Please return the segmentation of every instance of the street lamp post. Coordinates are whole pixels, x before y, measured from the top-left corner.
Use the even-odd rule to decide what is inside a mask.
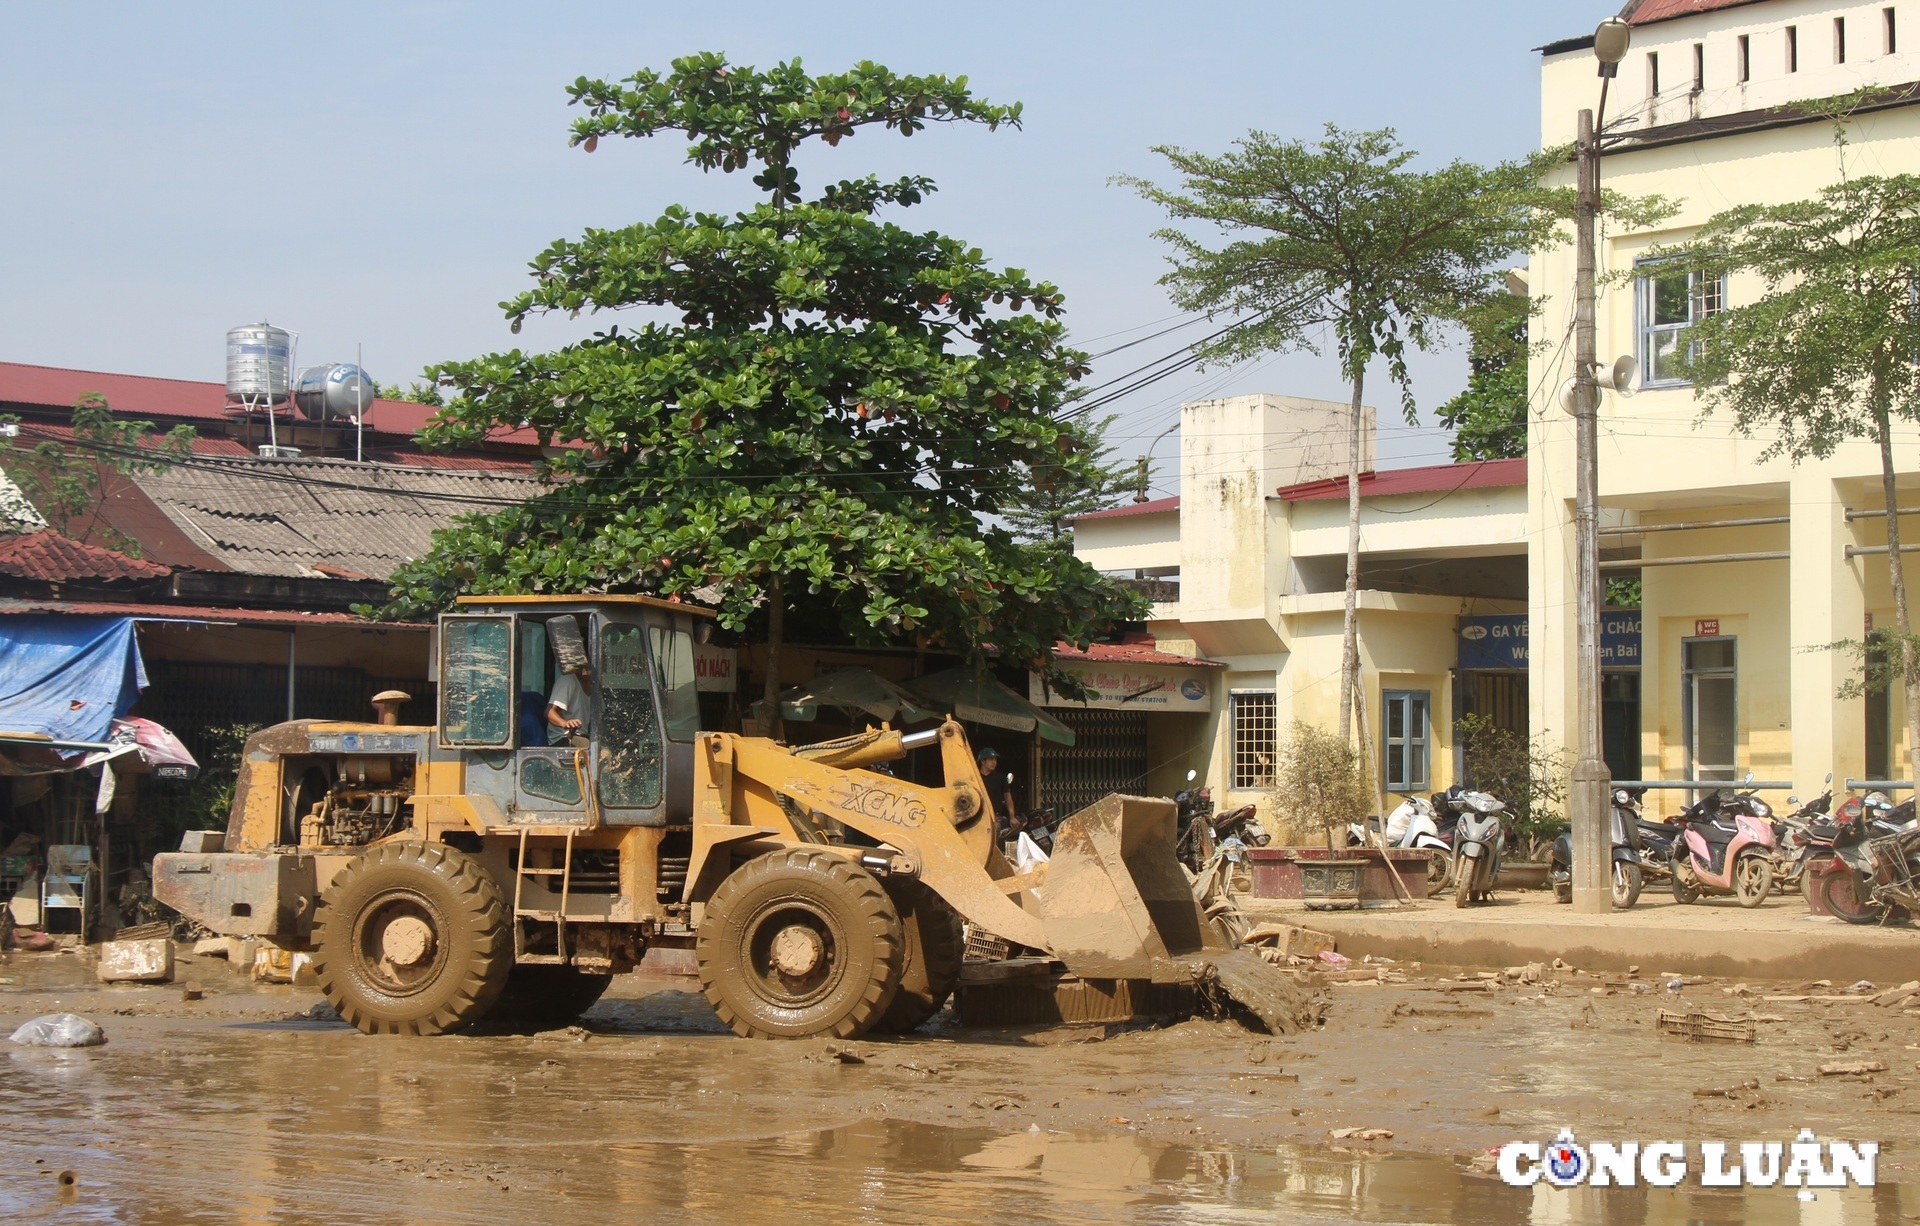
[[[1596,225],[1600,204],[1600,146],[1594,111],[1579,111],[1576,136],[1577,163],[1574,396],[1576,423],[1576,488],[1575,541],[1577,581],[1577,753],[1570,798],[1574,850],[1572,904],[1577,912],[1604,913],[1611,911],[1611,779],[1602,751],[1600,639],[1601,592],[1598,551],[1597,406],[1595,303]],[[1629,46],[1630,28],[1618,18],[1610,18],[1596,29],[1594,47],[1602,83],[1598,110],[1603,120],[1607,88]]]

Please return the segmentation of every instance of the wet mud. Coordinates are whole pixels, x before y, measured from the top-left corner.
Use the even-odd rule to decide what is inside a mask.
[[[726,1035],[689,980],[624,977],[578,1027],[530,1034],[494,1029],[432,1039],[369,1038],[330,1018],[314,992],[252,985],[220,963],[189,964],[204,998],[183,1001],[180,985],[100,986],[74,955],[17,955],[1,969],[0,1034],[41,1013],[71,1009],[106,1028],[107,1046],[70,1052],[0,1045],[0,1220],[79,1222],[727,1222],[731,1226],[854,1221],[1078,1222],[1901,1222],[1920,1210],[1920,1018],[1866,1005],[1728,998],[1721,983],[1687,985],[1683,993],[1608,991],[1578,981],[1453,992],[1432,981],[1331,985],[1324,1029],[1280,1038],[1201,1020],[1158,1029],[960,1030],[946,1014],[927,1031],[902,1039],[752,1043]],[[1813,1205],[1782,1189],[1514,1190],[1493,1177],[1485,1152],[1510,1140],[1548,1140],[1563,1126],[1588,1139],[1789,1140],[1797,1130],[1882,1143],[1879,1188],[1823,1192]],[[1690,1044],[1656,1034],[1657,1010],[1691,1007],[1762,1015],[1757,1044]],[[1819,1064],[1884,1062],[1887,1071],[1852,1077],[1819,1076]],[[1362,1143],[1330,1137],[1355,1126],[1393,1134]]]

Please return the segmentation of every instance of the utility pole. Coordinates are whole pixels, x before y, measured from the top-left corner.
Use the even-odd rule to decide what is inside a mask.
[[[1576,479],[1575,542],[1577,647],[1576,658],[1577,751],[1570,798],[1573,851],[1572,907],[1576,912],[1605,914],[1612,910],[1611,781],[1602,746],[1600,639],[1601,589],[1598,550],[1598,480],[1595,292],[1597,219],[1600,207],[1600,138],[1593,111],[1579,111],[1576,134],[1577,183],[1576,224],[1574,412],[1576,420]],[[1607,89],[1630,44],[1630,27],[1616,16],[1596,28],[1594,48],[1602,84],[1597,108],[1603,118]]]
[[[1596,225],[1599,203],[1599,152],[1592,110],[1579,111],[1576,144],[1577,170],[1575,312],[1576,509],[1574,517],[1577,619],[1576,690],[1578,743],[1570,800],[1573,846],[1573,907],[1576,912],[1605,913],[1611,910],[1610,776],[1601,747],[1600,590],[1597,526],[1597,411],[1595,295]]]

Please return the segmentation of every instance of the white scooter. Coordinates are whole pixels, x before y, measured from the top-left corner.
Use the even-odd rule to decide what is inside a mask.
[[[1387,847],[1397,849],[1424,849],[1429,851],[1429,895],[1436,893],[1447,884],[1452,861],[1452,846],[1441,836],[1435,810],[1428,798],[1409,794],[1388,815],[1383,830],[1379,818],[1368,818],[1365,826],[1355,822],[1348,826],[1348,846],[1372,846],[1371,831],[1380,833]]]

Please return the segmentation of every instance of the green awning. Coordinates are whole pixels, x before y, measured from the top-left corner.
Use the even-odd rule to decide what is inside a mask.
[[[1076,742],[1073,731],[994,678],[976,676],[964,669],[950,669],[914,680],[913,685],[917,692],[959,720],[1022,732],[1036,732],[1045,739],[1064,746],[1072,746]]]
[[[850,667],[817,677],[806,685],[787,689],[780,696],[782,714],[787,719],[811,721],[817,718],[819,706],[827,706],[850,712],[862,712],[885,721],[904,723],[938,718],[941,713],[911,691],[863,667]]]

